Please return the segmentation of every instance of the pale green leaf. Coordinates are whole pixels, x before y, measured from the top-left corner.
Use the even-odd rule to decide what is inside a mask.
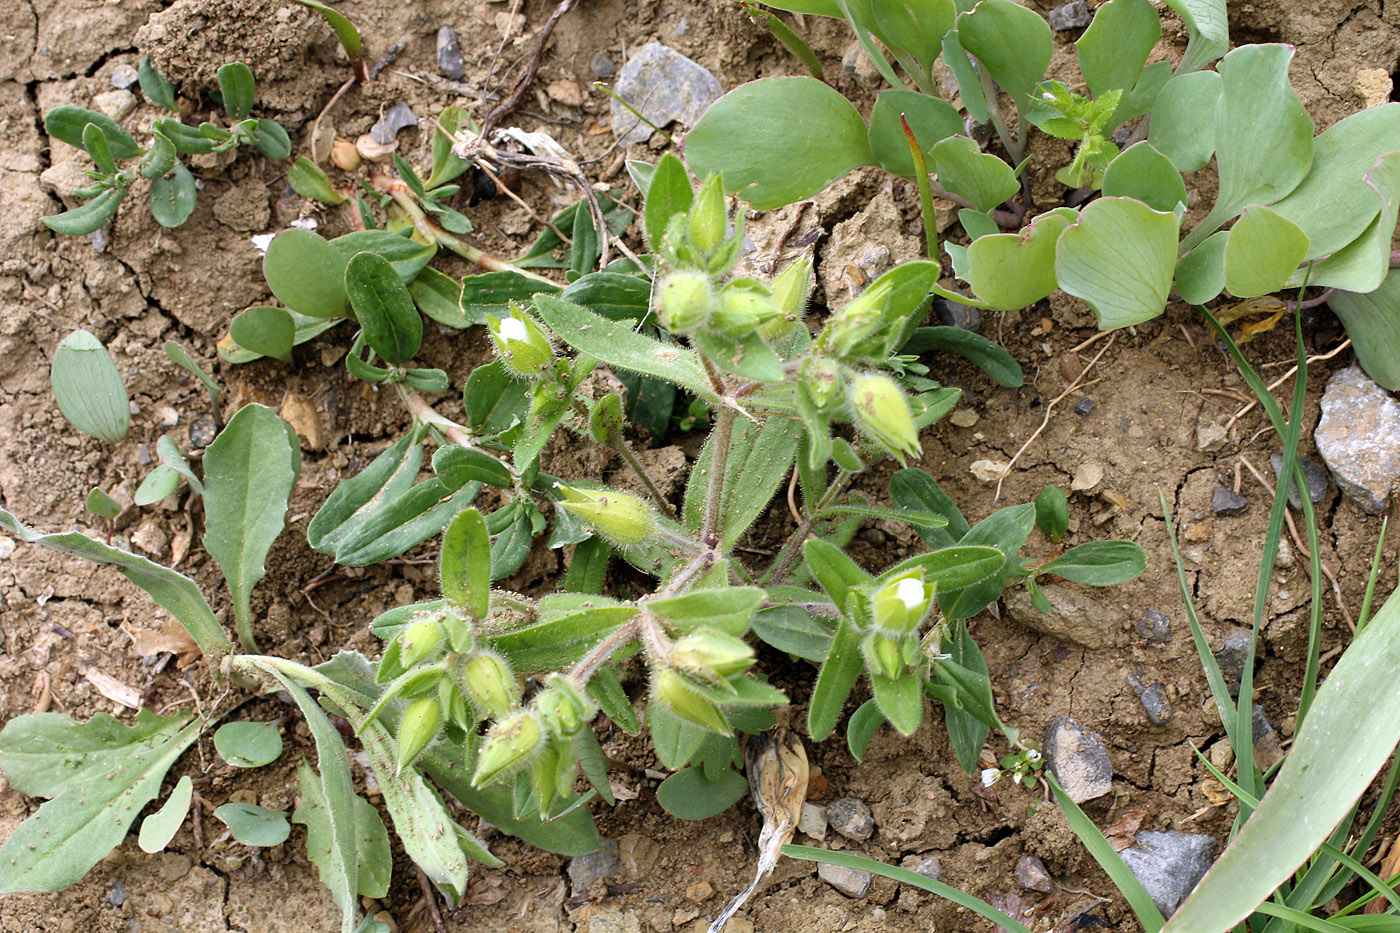
[[[230,722],[220,726],[214,735],[215,749],[224,760],[235,767],[246,768],[261,767],[274,761],[282,754],[283,744],[279,728],[274,723],[252,722]]]
[[[1110,162],[1102,181],[1103,196],[1122,196],[1134,198],[1159,211],[1173,211],[1187,202],[1187,191],[1180,173],[1171,160],[1158,151],[1148,141],[1141,141],[1124,150]]]
[[[854,107],[837,90],[809,77],[775,77],[744,84],[715,102],[686,137],[686,159],[699,175],[723,173],[726,193],[736,193],[759,210],[773,209],[812,196],[855,167],[876,162],[867,140],[867,127]]]
[[[1235,297],[1248,298],[1269,294],[1282,288],[1308,250],[1308,236],[1295,224],[1264,205],[1253,205],[1246,209],[1230,231],[1224,251],[1224,271],[1226,287]]]
[[[697,589],[680,596],[651,600],[646,605],[650,612],[685,632],[701,626],[717,629],[737,637],[746,632],[766,594],[759,587],[724,587],[716,589]]]
[[[1227,10],[1225,0],[1163,0],[1166,4],[1180,15],[1188,30],[1188,45],[1178,70],[1178,74],[1196,71],[1223,55],[1229,47]]]
[[[1175,274],[1176,286],[1183,300],[1191,304],[1202,305],[1216,297],[1225,289],[1224,254],[1229,235],[1228,231],[1219,231],[1207,238],[1178,262]]]
[[[1139,324],[1160,314],[1165,307],[1174,272],[1177,241],[1177,217],[1172,213],[1156,211],[1130,198],[1100,198],[1081,211],[1078,221],[1060,235],[1055,266],[1061,289],[1086,301],[1096,314],[1101,330]]]
[[[109,443],[116,443],[125,436],[130,422],[129,397],[116,365],[101,342],[87,330],[77,330],[64,339],[54,352],[51,369],[51,380],[55,398],[63,415],[74,427]]]
[[[1016,99],[1020,108],[1024,106],[1035,86],[1045,74],[1053,52],[1051,29],[1044,18],[1033,11],[1010,0],[981,0],[971,11],[960,14],[957,19],[957,34],[962,47],[980,61],[999,85]]]
[[[138,837],[138,845],[144,852],[151,853],[162,851],[175,836],[188,814],[193,794],[193,784],[190,775],[183,775],[159,810],[147,816],[142,822]]]
[[[301,314],[318,318],[339,318],[349,312],[349,300],[345,287],[346,258],[325,239],[309,231],[293,228],[278,234],[269,244],[263,267],[264,276],[274,295],[287,307]]]
[[[278,845],[285,841],[290,833],[290,825],[284,812],[271,810],[253,804],[241,803],[228,803],[214,810],[214,816],[226,824],[235,840],[246,845],[258,847],[268,847]]]
[[[49,798],[37,812],[15,828],[0,851],[0,894],[27,891],[56,892],[76,882],[123,840],[138,813],[158,795],[165,773],[201,732],[202,722],[188,713],[162,717],[141,709],[134,725],[126,726],[104,712],[81,724],[55,712],[30,714],[11,719],[0,734],[0,767],[15,791]]]
[[[906,89],[894,89],[881,92],[877,97],[871,116],[868,138],[870,147],[877,161],[888,171],[910,179],[916,174],[910,146],[900,121],[901,114],[905,117],[927,160],[934,145],[944,139],[963,132],[962,117],[954,107],[945,101]]]
[[[1047,296],[1056,288],[1055,259],[1058,237],[1075,219],[1076,213],[1069,209],[1058,208],[1039,216],[1019,233],[995,234],[976,238],[967,249],[967,278],[977,296],[996,309],[1017,310],[1026,307]]]
[[[1363,293],[1378,289],[1391,271],[1391,244],[1400,208],[1400,151],[1383,156],[1365,176],[1365,181],[1380,199],[1381,209],[1356,240],[1306,269],[1295,272],[1288,284],[1293,286],[1301,285],[1305,277],[1310,285]]]
[[[658,251],[669,220],[672,216],[689,211],[694,198],[694,193],[683,163],[675,154],[667,152],[655,165],[645,196],[643,219],[647,240],[654,252]]]
[[[1400,390],[1400,354],[1395,351],[1400,345],[1400,271],[1392,270],[1378,289],[1366,294],[1343,291],[1336,292],[1328,303],[1341,321],[1353,343],[1358,361],[1370,377],[1390,391]]]
[[[938,143],[932,148],[933,167],[942,186],[950,192],[965,197],[980,211],[990,211],[1017,192],[1020,186],[1010,166],[1003,160],[989,153],[982,152],[976,142],[966,136],[953,136]]]
[[[1098,8],[1089,27],[1075,44],[1082,74],[1091,94],[1096,98],[1116,89],[1126,92],[1133,88],[1149,55],[1161,34],[1160,16],[1148,0],[1110,0]]]
[[[870,13],[883,39],[910,54],[926,74],[942,50],[942,39],[954,24],[957,10],[953,0],[869,0]]]
[[[392,854],[387,831],[377,810],[361,797],[353,794],[356,826],[357,893],[362,897],[381,898],[387,894],[392,869]],[[331,832],[332,822],[321,777],[305,763],[298,764],[298,792],[301,799],[291,818],[292,822],[305,825],[307,829],[306,846],[308,858],[316,865],[323,883],[330,887],[334,870]]]
[[[851,690],[864,667],[864,658],[860,648],[862,636],[850,620],[842,616],[828,654],[822,665],[813,689],[808,714],[808,731],[813,740],[820,741],[829,736],[834,729]]]
[[[468,508],[458,513],[449,524],[444,533],[440,563],[440,582],[444,596],[452,602],[468,610],[474,619],[485,620],[489,612],[491,571],[491,543],[484,519],[476,508]]]
[[[1162,87],[1153,106],[1148,138],[1154,148],[1166,155],[1179,172],[1192,172],[1204,166],[1215,152],[1215,114],[1222,92],[1222,76],[1213,71],[1182,74],[1173,78]]]

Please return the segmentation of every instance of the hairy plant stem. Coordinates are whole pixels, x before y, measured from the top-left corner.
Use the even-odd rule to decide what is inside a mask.
[[[530,491],[524,486],[522,478],[510,460],[479,446],[469,429],[439,413],[414,390],[402,383],[397,383],[396,387],[406,407],[415,420],[438,429],[448,440],[454,444],[486,454],[499,462],[509,472],[515,493],[530,497]]]
[[[625,437],[619,433],[609,439],[606,446],[617,452],[641,483],[647,495],[664,514],[670,517],[675,517],[674,508],[661,492],[658,486],[638,458]],[[586,405],[576,397],[573,401],[573,410],[587,421],[589,414]]]
[[[780,584],[802,555],[802,545],[810,534],[816,522],[816,516],[833,501],[845,488],[856,474],[842,468],[814,508],[808,510],[802,522],[786,542],[776,563],[760,582],[763,587]]]
[[[734,409],[722,407],[716,411],[714,431],[714,445],[708,466],[709,474],[699,539],[704,546],[712,548],[719,544],[718,528],[721,516],[721,499],[735,415]]]
[[[413,193],[404,182],[385,175],[376,175],[372,180],[375,188],[390,195],[412,222],[416,231],[430,243],[434,243],[489,271],[508,271],[556,288],[557,284],[545,277],[488,254],[443,228],[431,219],[415,201]]]

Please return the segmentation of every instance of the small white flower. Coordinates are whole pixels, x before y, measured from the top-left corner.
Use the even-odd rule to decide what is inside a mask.
[[[992,768],[981,770],[981,782],[984,787],[988,787],[995,783],[999,778],[1001,774],[1000,769]]]
[[[256,235],[250,238],[253,245],[260,253],[265,255],[270,244],[275,234],[264,234],[262,235]]]
[[[1023,775],[1019,772],[1013,773],[1013,782],[1019,785],[1021,783]]]
[[[923,604],[925,597],[924,583],[919,579],[911,577],[899,581],[896,591],[898,597],[909,610],[919,609]]]
[[[525,342],[529,340],[529,335],[523,322],[512,316],[501,321],[499,332],[502,339]]]
[[[1032,749],[1027,751],[1026,756],[1026,760],[1031,763],[1042,761],[1042,754],[1037,750]]]

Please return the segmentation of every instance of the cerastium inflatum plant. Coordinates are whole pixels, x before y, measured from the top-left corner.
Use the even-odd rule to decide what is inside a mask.
[[[740,734],[764,735],[787,698],[756,665],[754,637],[817,668],[805,730],[814,741],[832,734],[858,681],[866,677],[873,697],[848,718],[845,738],[857,759],[884,723],[909,736],[937,701],[959,764],[974,775],[991,727],[1008,739],[1004,768],[1031,775],[1040,761],[996,715],[986,662],[966,623],[1018,581],[1044,606],[1036,581],[1045,574],[1100,587],[1132,579],[1146,566],[1143,551],[1128,541],[1087,541],[1039,565],[1018,556],[1037,524],[1054,539],[1066,533],[1065,497],[1049,492],[971,524],[928,472],[910,465],[892,475],[888,506],[874,504],[852,486],[877,458],[920,459],[920,431],[954,407],[960,393],[933,381],[919,353],[949,348],[973,359],[1001,383],[1020,384],[1019,366],[996,344],[965,332],[922,325],[941,270],[932,262],[896,266],[812,332],[804,320],[812,262],[800,258],[768,282],[734,274],[742,242],[741,217],[731,217],[718,175],[695,187],[680,160],[628,166],[646,197],[640,214],[649,252],[595,269],[609,212],[574,206],[565,260],[553,258],[559,238],[463,283],[427,267],[438,247],[455,250],[450,229],[423,216],[442,189],[402,178],[378,206],[395,229],[369,229],[330,240],[296,229],[272,240],[263,271],[283,307],[239,332],[269,337],[257,350],[225,344],[225,357],[287,356],[307,329],[344,320],[359,326],[345,361],[348,373],[396,394],[413,420],[405,434],[332,492],[306,527],[310,546],[349,567],[384,561],[440,533],[439,598],[389,609],[371,625],[385,646],[377,662],[348,650],[317,666],[257,651],[251,599],[300,473],[298,440],[271,410],[251,404],[236,412],[196,466],[171,444],[158,448],[165,474],[149,495],[187,492],[203,499],[206,547],[227,580],[238,647],[190,578],[77,532],[41,535],[0,510],[0,524],[27,541],[115,566],[187,627],[220,680],[290,698],[309,725],[318,767],[298,769],[301,803],[290,820],[307,827],[308,852],[343,912],[346,933],[358,928],[359,897],[383,896],[390,867],[386,831],[377,811],[355,794],[345,742],[327,712],[347,720],[368,758],[402,848],[440,892],[455,900],[466,892],[469,860],[497,864],[487,848],[452,817],[443,795],[525,841],[571,855],[600,844],[586,801],[614,799],[593,721],[601,714],[628,734],[647,727],[657,759],[673,772],[656,790],[663,808],[690,820],[724,811],[750,790],[766,820],[757,885],[790,835],[805,792],[805,758],[797,734],[749,740],[747,781]],[[131,728],[101,716],[84,726],[52,713],[18,717],[0,733],[0,765],[20,791],[51,798],[0,850],[0,890],[55,890],[78,879],[123,836],[182,751],[223,714],[142,715]],[[466,375],[460,421],[431,401],[452,385],[448,372],[419,364],[424,316],[455,329],[484,323],[496,358]],[[708,435],[677,504],[632,445],[667,431],[676,410]],[[559,434],[612,450],[634,477],[628,490],[547,472],[546,444]],[[910,524],[929,549],[871,574],[843,550],[862,522],[874,517]],[[503,588],[538,540],[573,551],[557,591],[533,597]],[[795,473],[794,526],[765,561],[737,545]],[[286,813],[228,804],[215,811],[242,844],[268,846],[288,838]],[[218,729],[215,749],[236,767],[260,767],[282,754],[265,725]],[[146,849],[170,844],[193,794],[180,783],[140,831]],[[603,595],[613,557],[655,579],[639,596]],[[568,268],[567,288],[526,271],[533,262]],[[603,365],[620,375],[628,400],[591,377]],[[93,789],[119,763],[125,776],[116,796]]]

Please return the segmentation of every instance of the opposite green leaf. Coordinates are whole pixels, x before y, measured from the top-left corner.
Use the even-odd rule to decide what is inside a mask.
[[[283,744],[278,726],[272,723],[250,722],[230,722],[220,726],[214,735],[215,748],[224,760],[235,767],[244,768],[261,767],[274,761],[282,754]]]
[[[683,163],[675,154],[668,152],[657,162],[645,195],[643,219],[647,240],[655,252],[659,246],[671,217],[689,211],[694,197],[693,191]]]
[[[450,601],[464,608],[477,620],[485,620],[489,614],[491,569],[491,543],[484,519],[476,508],[468,508],[457,514],[445,530],[440,561],[440,579],[443,595]]]
[[[146,817],[142,822],[138,837],[138,845],[144,852],[151,853],[162,851],[175,836],[188,814],[193,794],[193,784],[190,775],[184,775],[180,779],[160,809]]]
[[[1201,305],[1217,297],[1225,289],[1224,254],[1229,235],[1228,231],[1219,231],[1207,238],[1198,246],[1179,260],[1175,273],[1175,284],[1183,300],[1190,304]]]
[[[264,561],[273,542],[282,531],[287,506],[300,469],[300,448],[290,428],[270,408],[251,403],[238,411],[204,454],[206,527],[202,544],[223,571],[232,596],[240,638],[247,651],[252,641],[249,613],[252,589],[265,573]]]
[[[346,265],[345,286],[351,305],[364,333],[366,342],[388,363],[402,365],[412,360],[422,341],[422,319],[398,273],[386,258],[371,252],[361,252],[354,255]]]
[[[1126,196],[1142,201],[1155,210],[1170,212],[1187,202],[1187,191],[1180,173],[1171,160],[1159,152],[1149,142],[1143,141],[1130,146],[1113,159],[1104,174],[1102,188],[1103,196]]]
[[[726,193],[737,193],[758,210],[769,210],[810,197],[853,168],[875,162],[867,140],[867,129],[858,112],[839,92],[809,77],[776,77],[742,85],[715,102],[686,137],[686,158],[699,175],[723,173]]]
[[[1114,89],[1129,91],[1136,83],[1145,63],[1161,34],[1160,16],[1148,0],[1111,0],[1098,8],[1089,27],[1075,44],[1082,74],[1091,94],[1097,98]]]
[[[228,803],[214,810],[214,816],[226,824],[235,840],[248,846],[267,847],[278,845],[285,841],[290,833],[290,825],[284,812],[271,810],[256,805],[244,803]]]
[[[709,780],[701,767],[689,767],[670,775],[657,788],[657,802],[671,815],[684,820],[703,820],[723,812],[739,801],[749,791],[749,783],[743,776],[732,770],[725,769],[718,781]]]
[[[982,152],[976,142],[966,136],[953,136],[938,143],[932,148],[933,165],[939,181],[948,191],[965,197],[980,211],[990,211],[1016,193],[1020,187],[1012,169],[1005,161],[989,153]]]
[[[178,227],[186,221],[192,213],[196,204],[197,190],[194,177],[182,163],[176,161],[170,174],[154,179],[150,186],[148,202],[152,215],[163,226],[170,228]]]
[[[55,351],[51,369],[51,377],[55,398],[63,415],[74,427],[109,443],[116,443],[125,436],[130,421],[129,398],[116,365],[100,341],[88,331],[78,330],[63,340]]]
[[[202,722],[187,713],[164,718],[141,709],[134,726],[125,726],[104,712],[81,724],[55,712],[31,714],[12,719],[0,733],[0,766],[13,788],[21,793],[51,798],[37,812],[17,827],[0,850],[0,894],[27,891],[56,892],[76,882],[123,840],[137,815],[158,794],[166,771],[201,732]]]
[[[117,122],[107,115],[75,106],[60,106],[49,110],[44,116],[44,128],[49,135],[74,147],[83,148],[83,130],[89,124],[95,124],[104,134],[111,156],[120,161],[140,156],[144,150],[134,140]]]
[[[349,301],[345,286],[346,260],[338,250],[323,238],[312,232],[293,228],[278,234],[269,244],[263,267],[264,276],[274,295],[290,309],[311,317],[332,318],[344,316],[349,311]]]
[[[1297,225],[1264,205],[1254,205],[1246,209],[1230,231],[1223,255],[1225,283],[1230,293],[1239,298],[1259,297],[1281,289],[1308,252],[1308,237]]]
[[[1033,11],[1008,0],[982,0],[970,11],[959,15],[957,21],[958,38],[963,48],[983,64],[996,82],[1017,100],[1019,107],[1024,106],[1035,86],[1044,75],[1051,59],[1053,48],[1051,30],[1045,19]]]
[[[1193,72],[1175,77],[1165,84],[1157,96],[1149,126],[1149,140],[1154,147],[1168,157],[1179,172],[1195,171],[1208,163],[1215,150],[1215,113],[1222,91],[1221,76],[1215,72]]]
[[[1188,30],[1188,45],[1177,74],[1184,74],[1202,68],[1225,53],[1229,49],[1228,24],[1225,0],[1163,0],[1166,4],[1180,15]]]
[[[906,89],[894,89],[881,92],[877,97],[871,116],[868,137],[870,148],[876,159],[887,171],[908,178],[914,177],[915,169],[909,144],[899,118],[904,116],[927,158],[935,144],[946,138],[964,132],[962,117],[954,107],[945,101]]]
[[[1174,273],[1177,242],[1177,217],[1171,213],[1156,211],[1130,198],[1100,198],[1081,211],[1078,222],[1066,229],[1059,239],[1055,267],[1061,289],[1086,301],[1096,314],[1101,330],[1139,324],[1160,314],[1165,306]]]
[[[995,309],[1014,310],[1024,308],[1049,295],[1057,286],[1054,263],[1059,235],[1076,219],[1074,210],[1058,208],[1039,216],[1028,226],[1018,233],[996,234],[979,237],[967,248],[967,278],[977,296]]]
[[[252,352],[290,362],[295,338],[295,325],[289,313],[282,308],[262,306],[248,309],[234,318],[230,325],[230,336],[237,345]]]

